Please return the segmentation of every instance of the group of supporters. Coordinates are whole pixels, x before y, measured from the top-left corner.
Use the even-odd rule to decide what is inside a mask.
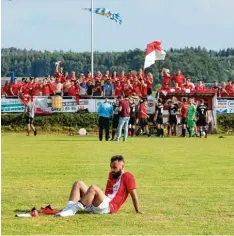
[[[12,84],[8,80],[3,87],[2,85],[1,92],[2,96],[19,96],[23,97],[28,95],[33,96],[51,96],[55,95],[66,96],[74,96],[82,98],[91,97],[99,97],[130,96],[134,93],[137,96],[145,97],[152,94],[152,91],[154,82],[152,73],[145,74],[141,68],[136,74],[131,70],[126,75],[123,70],[119,76],[115,71],[111,75],[109,71],[106,71],[104,75],[99,71],[93,76],[89,72],[86,77],[82,72],[78,77],[74,71],[70,76],[68,72],[63,73],[63,69],[61,66],[61,62],[56,62],[56,72],[55,76],[43,77],[41,81],[37,78],[24,78],[19,82],[16,78]],[[164,67],[161,72],[162,84],[158,92],[187,92],[187,90],[199,92],[203,92],[206,91],[206,87],[200,79],[197,85],[193,84],[188,76],[184,76],[179,69],[174,75],[170,75],[170,71]],[[212,89],[217,91],[218,97],[223,97],[234,96],[234,83],[229,79],[227,86],[224,82],[221,88],[215,81]]]
[[[172,92],[177,93],[190,92],[194,92],[201,93],[207,91],[207,87],[203,84],[202,80],[198,80],[198,82],[195,86],[191,81],[190,77],[188,76],[185,77],[181,72],[181,70],[178,70],[177,73],[172,76],[171,77],[169,69],[163,68],[161,73],[162,79],[162,85],[160,89],[159,88],[159,92],[163,92],[163,91],[167,93]],[[234,81],[230,80],[228,80],[228,84],[225,83],[227,82],[222,82],[222,85],[220,86],[217,81],[214,81],[211,90],[213,90],[217,91],[217,96],[220,97],[234,97]],[[172,81],[174,86],[171,86]]]
[[[122,130],[124,127],[124,134],[123,141],[126,141],[128,135],[133,136],[137,136],[144,133],[149,137],[151,136],[149,129],[149,123],[155,124],[157,128],[157,137],[164,137],[164,135],[171,136],[169,135],[176,136],[177,134],[178,118],[180,118],[180,123],[182,126],[180,137],[186,137],[186,129],[190,137],[198,136],[207,138],[207,133],[210,121],[208,114],[208,108],[203,99],[197,101],[193,98],[189,98],[189,102],[185,97],[180,102],[174,97],[163,105],[163,100],[159,97],[155,106],[155,112],[153,116],[147,115],[147,99],[145,98],[136,96],[136,94],[132,94],[130,97],[126,96],[123,98],[119,96],[113,106],[106,101],[100,105],[98,110],[99,118],[99,140],[102,141],[103,137],[103,131],[105,128],[105,138],[107,142],[110,138],[109,133],[109,122],[112,118],[112,134],[111,141],[120,141]],[[167,122],[163,122],[164,107],[167,106],[168,114],[168,118]],[[164,133],[164,128],[168,129],[165,135]]]

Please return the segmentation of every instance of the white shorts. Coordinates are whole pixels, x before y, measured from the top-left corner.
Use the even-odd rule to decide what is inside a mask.
[[[102,202],[99,206],[96,207],[91,204],[85,207],[85,210],[90,213],[93,214],[106,214],[110,213],[109,201],[110,203],[111,199],[106,196],[105,196],[104,200]]]

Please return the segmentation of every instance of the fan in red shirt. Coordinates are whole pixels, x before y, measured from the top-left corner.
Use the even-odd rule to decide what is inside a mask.
[[[3,85],[2,95],[3,97],[3,95],[8,96],[10,96],[11,95],[10,90],[10,81],[6,81],[4,87]]]
[[[162,85],[168,84],[170,88],[170,84],[171,78],[169,69],[163,68],[161,73],[162,79]]]
[[[228,85],[226,85],[225,89],[229,96],[234,96],[234,91],[233,84],[231,80],[228,80]]]
[[[111,80],[114,87],[117,83],[118,80],[119,82],[119,79],[116,74],[116,72],[115,70],[112,74],[112,76]]]
[[[50,95],[52,92],[48,83],[48,80],[45,78],[44,78],[41,85],[42,92],[42,96],[50,96]]]
[[[163,92],[170,93],[171,91],[171,90],[169,86],[169,84],[166,84],[162,85],[160,89],[158,91],[159,93],[165,91]]]
[[[38,80],[38,78],[35,78],[32,83],[32,96],[40,96],[40,90],[41,86]]]
[[[200,92],[204,92],[206,89],[205,90],[205,86],[202,82],[202,80],[198,80],[198,85],[195,86],[195,91]]]
[[[184,76],[181,72],[181,70],[178,70],[176,74],[173,76],[173,80],[174,84],[177,83],[178,83],[179,87],[183,87],[181,86],[183,85],[185,81],[185,77]]]
[[[140,68],[138,73],[137,73],[136,77],[138,80],[143,79],[145,79],[145,75],[142,69],[143,68]]]
[[[189,89],[190,91],[194,90],[195,87],[194,84],[193,85],[190,81],[190,77],[189,79],[188,76],[185,82],[185,84],[183,84],[182,89],[184,90]]]
[[[136,94],[136,96],[140,96],[141,92],[141,84],[140,84],[138,79],[136,78],[135,77],[132,84],[133,90],[132,88],[132,92]]]
[[[140,93],[142,97],[147,97],[148,93],[148,87],[144,80],[142,78],[140,81],[141,93]]]
[[[116,213],[124,203],[130,193],[136,213],[142,213],[140,210],[138,197],[136,189],[136,185],[134,176],[129,172],[124,172],[124,166],[125,162],[122,155],[116,155],[111,158],[110,163],[111,172],[109,173],[105,193],[96,185],[92,185],[89,187],[82,181],[76,181],[73,186],[70,195],[69,201],[67,205],[61,212],[56,214],[56,216],[66,217],[75,215],[77,211],[85,210],[90,213],[97,214],[103,214]]]
[[[123,85],[122,87],[121,83],[119,79],[115,85],[114,90],[115,88],[115,96],[123,96]]]
[[[133,72],[134,71],[130,69],[129,72],[128,76],[127,74],[127,79],[129,79],[130,81],[134,81],[132,80],[136,77],[135,76]]]
[[[175,86],[173,87],[171,91],[174,91],[176,93],[182,92],[183,91],[181,87],[178,86],[180,85],[176,82],[175,81]]]
[[[131,96],[133,88],[133,87],[129,79],[127,79],[123,85],[124,94],[127,96]]]
[[[153,81],[153,77],[152,73],[148,73],[146,78],[147,90],[147,94],[148,96],[152,94]]]
[[[71,85],[68,89],[68,96],[76,96],[76,89],[75,82],[73,81],[71,81]]]
[[[126,72],[122,71],[120,76],[118,77],[121,82],[124,82],[126,79],[125,73]]]
[[[13,84],[10,85],[10,95],[13,96],[18,96],[19,95],[20,87],[18,83],[17,77],[16,79],[15,77]]]

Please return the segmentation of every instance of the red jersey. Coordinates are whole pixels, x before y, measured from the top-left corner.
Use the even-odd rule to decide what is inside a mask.
[[[136,93],[136,96],[139,96],[141,91],[141,87],[139,83],[133,83],[132,86],[133,87],[133,91],[131,91]]]
[[[44,84],[42,87],[42,95],[44,96],[48,96],[52,93],[50,89],[50,86],[48,84]]]
[[[119,106],[120,107],[122,107],[122,109],[120,113],[120,117],[130,117],[130,108],[129,101],[125,99],[124,99],[120,101]]]
[[[119,76],[118,79],[122,82],[123,81],[124,82],[126,80],[126,76]]]
[[[183,102],[181,105],[181,116],[182,118],[186,118],[187,116],[188,109],[189,105],[187,102]]]
[[[120,208],[126,200],[128,196],[130,190],[132,190],[136,189],[136,185],[134,176],[131,173],[127,172],[123,173],[118,179],[114,179],[112,176],[112,175],[111,171],[109,174],[107,183],[105,193],[106,196],[112,200],[109,202],[110,210],[111,213],[116,213]]]
[[[138,118],[146,119],[147,117],[146,105],[144,102],[140,104],[139,109]],[[143,112],[146,114],[141,113]]]
[[[190,84],[184,84],[183,87],[183,89],[188,89],[193,90],[193,86]]]
[[[32,95],[35,96],[40,96],[40,85],[38,81],[37,83],[33,83],[32,86]]]
[[[124,94],[130,96],[132,94],[132,90],[128,84],[124,84],[123,86]]]
[[[201,92],[205,91],[205,85],[196,85],[195,88],[196,91]]]
[[[225,88],[228,93],[233,93],[234,91],[233,86],[228,84],[228,86],[227,84]]]
[[[68,90],[68,96],[76,96],[76,89],[75,85],[71,86],[70,86]]]
[[[122,96],[123,94],[123,87],[120,85],[116,85],[115,88],[115,96]]]
[[[17,84],[11,84],[10,87],[11,88],[14,95],[18,95],[19,89],[20,91],[20,86]],[[11,93],[11,95],[12,95],[12,94]]]
[[[171,77],[169,74],[169,76],[165,75],[164,74],[162,83],[163,85],[168,84],[170,87],[170,83]]]
[[[147,85],[141,85],[141,95],[144,97],[148,96],[147,95]]]
[[[128,76],[127,74],[127,79],[131,80],[131,81],[136,77],[134,75],[130,74]]]
[[[152,89],[153,83],[153,78],[149,77],[151,78],[147,78],[146,82],[147,86],[147,88],[148,88]]]
[[[182,85],[185,81],[185,77],[181,74],[176,74],[177,75],[174,75],[173,80],[176,84],[177,82],[180,88]]]

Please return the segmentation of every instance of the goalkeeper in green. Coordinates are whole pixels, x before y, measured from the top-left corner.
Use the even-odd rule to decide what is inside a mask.
[[[196,124],[195,120],[196,114],[196,106],[194,104],[194,98],[190,98],[189,100],[189,104],[187,118],[187,125],[189,133],[189,137],[193,137],[194,135],[194,131]]]

